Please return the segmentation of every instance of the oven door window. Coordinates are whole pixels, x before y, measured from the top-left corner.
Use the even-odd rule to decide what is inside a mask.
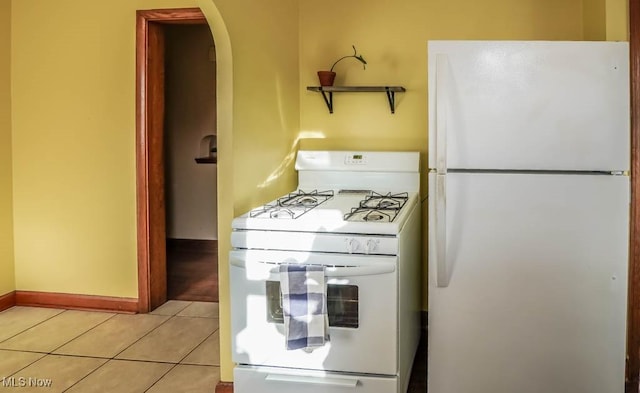
[[[328,312],[329,326],[333,327],[358,328],[358,287],[353,285],[335,285],[329,284],[327,288],[327,308]],[[267,320],[271,323],[284,323],[279,281],[266,281]]]

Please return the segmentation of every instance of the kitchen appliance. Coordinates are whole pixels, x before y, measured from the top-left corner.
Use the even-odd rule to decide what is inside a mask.
[[[618,42],[429,41],[428,46],[429,120],[429,236],[428,393],[560,392],[578,393],[620,393],[624,391],[628,253],[630,132],[628,43]]]
[[[232,225],[230,262],[232,358],[238,364],[234,370],[234,391],[241,393],[257,392],[268,393],[336,393],[345,392],[378,393],[405,392],[419,338],[420,217],[419,188],[419,153],[412,152],[298,151],[296,162],[300,189],[234,219]],[[284,263],[324,265],[325,269],[330,341],[312,351],[286,349],[278,266]]]

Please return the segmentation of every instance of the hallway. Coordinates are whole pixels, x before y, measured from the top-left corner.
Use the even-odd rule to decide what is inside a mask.
[[[218,276],[217,241],[167,239],[167,300],[199,301],[204,302],[218,302]]]

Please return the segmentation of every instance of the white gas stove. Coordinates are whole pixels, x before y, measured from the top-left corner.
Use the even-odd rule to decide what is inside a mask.
[[[277,200],[255,209],[244,215],[235,219],[233,223],[232,243],[234,247],[250,249],[281,249],[303,251],[336,252],[392,255],[397,253],[397,243],[394,235],[398,234],[417,204],[418,196],[416,192],[378,192],[367,190],[348,190],[314,191],[308,192],[299,190]],[[306,202],[304,206],[292,206],[289,202],[294,200],[314,201]]]
[[[299,151],[295,166],[299,173],[299,189],[262,206],[256,208],[234,220],[232,224],[233,229],[286,230],[335,233],[356,233],[397,234],[405,221],[407,214],[417,202],[419,185],[419,154],[411,152],[371,152],[361,153],[326,151]]]
[[[298,230],[321,232],[366,233],[396,234],[406,219],[406,214],[417,201],[417,192],[387,192],[371,190],[338,189],[340,190],[306,191],[301,189],[258,208],[234,220],[234,228],[243,229]]]
[[[234,386],[236,393],[273,392],[338,393],[348,388],[360,393],[398,393],[406,391],[419,335],[420,217],[419,190],[419,154],[414,152],[299,151],[296,162],[299,179],[299,189],[233,219],[232,248],[230,255],[233,359],[236,363]],[[278,265],[287,263],[323,265],[326,274],[330,341],[312,352],[285,349]]]

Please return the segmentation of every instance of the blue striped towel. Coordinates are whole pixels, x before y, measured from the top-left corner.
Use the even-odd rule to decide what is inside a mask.
[[[325,344],[329,340],[328,327],[327,303],[324,266],[310,265],[281,264],[279,270],[285,331],[286,347],[289,350],[301,349],[312,350]]]

